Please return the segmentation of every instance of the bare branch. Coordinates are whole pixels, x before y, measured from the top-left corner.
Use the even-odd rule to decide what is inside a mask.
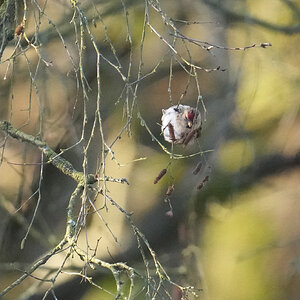
[[[240,22],[252,24],[260,26],[270,30],[276,31],[291,35],[300,33],[300,24],[298,24],[291,26],[283,26],[267,22],[261,19],[256,18],[246,13],[237,13],[225,7],[220,1],[204,0],[204,3],[208,5],[219,12],[220,13],[229,21],[227,22]]]
[[[4,50],[10,40],[12,40],[14,36],[14,31],[15,11],[16,1],[14,0],[4,0],[0,5],[0,62]]]
[[[178,33],[177,35],[170,33],[170,35],[174,36],[181,39],[186,40],[198,46],[199,46],[208,51],[213,50],[211,49],[216,48],[226,50],[242,50],[244,51],[248,49],[258,47],[262,48],[266,48],[272,46],[272,44],[271,43],[267,43],[253,44],[248,46],[242,47],[230,47],[222,46],[210,43],[206,41],[203,41],[187,37],[181,33],[180,32],[176,32]]]
[[[9,122],[5,121],[0,121],[0,129],[4,132],[11,137],[20,140],[18,141],[29,143],[39,148],[44,154],[48,158],[49,162],[59,169],[60,171],[69,176],[79,183],[85,182],[84,174],[76,170],[71,163],[60,156],[45,143],[38,138],[27,134],[13,127]],[[88,175],[86,180],[88,184],[92,184],[96,182],[95,176],[91,174]]]

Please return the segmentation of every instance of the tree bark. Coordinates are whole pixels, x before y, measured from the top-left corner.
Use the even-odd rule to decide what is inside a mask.
[[[16,1],[14,0],[0,0],[0,61],[2,56],[2,55],[9,41],[13,39],[14,37],[14,29],[15,13]]]

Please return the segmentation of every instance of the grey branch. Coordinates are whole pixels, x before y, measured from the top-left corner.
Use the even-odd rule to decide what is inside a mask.
[[[2,56],[3,52],[7,45],[9,41],[13,39],[14,35],[14,30],[15,12],[15,8],[17,4],[17,1],[13,0],[3,0],[5,1],[0,1],[0,50],[0,61]]]
[[[300,23],[296,24],[297,25],[286,26],[270,23],[261,19],[259,19],[250,15],[246,13],[237,13],[235,12],[231,9],[226,8],[220,1],[204,0],[204,3],[208,5],[217,11],[225,17],[228,21],[233,22],[243,22],[251,24],[260,26],[266,28],[270,30],[276,31],[291,35],[300,33]],[[285,2],[291,2],[286,0]],[[299,12],[299,7],[298,9],[298,14]]]
[[[52,164],[56,167],[63,173],[71,177],[77,182],[82,184],[86,181],[86,184],[92,184],[97,181],[94,175],[88,174],[86,180],[83,172],[77,171],[70,162],[63,158],[52,149],[43,141],[38,138],[31,135],[25,133],[13,127],[9,122],[5,121],[0,121],[0,129],[6,133],[7,135],[20,141],[28,143],[33,145],[39,148],[45,155],[48,159],[48,162]]]

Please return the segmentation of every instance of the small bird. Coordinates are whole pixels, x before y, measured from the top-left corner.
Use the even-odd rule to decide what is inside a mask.
[[[165,140],[171,143],[178,144],[182,144],[187,145],[194,142],[195,139],[199,137],[201,129],[201,116],[199,111],[195,108],[191,107],[187,105],[182,105],[181,104],[172,106],[167,109],[162,109],[162,125],[161,129]]]

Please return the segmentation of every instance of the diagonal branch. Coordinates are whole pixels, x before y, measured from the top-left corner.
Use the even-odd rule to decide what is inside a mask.
[[[31,267],[29,271],[26,272],[11,284],[6,288],[2,291],[0,293],[0,297],[4,296],[6,294],[15,287],[20,284],[36,270],[41,266],[45,264],[52,256],[61,250],[62,250],[63,246],[67,243],[66,239],[63,239],[58,245],[47,254],[41,258]]]
[[[44,154],[48,158],[48,162],[52,164],[56,167],[63,173],[74,179],[77,182],[82,184],[85,182],[85,178],[84,173],[76,170],[70,162],[63,158],[58,154],[43,141],[36,137],[25,133],[13,127],[9,122],[5,121],[0,121],[0,130],[4,131],[7,135],[20,141],[28,143],[33,145],[39,148]],[[86,180],[86,184],[92,184],[97,181],[94,175],[88,174]]]
[[[261,19],[256,18],[249,14],[245,13],[237,13],[235,12],[231,9],[227,8],[219,1],[204,0],[204,3],[211,7],[222,14],[229,22],[242,22],[257,25],[273,31],[281,32],[287,34],[291,35],[294,34],[299,34],[300,32],[300,23],[299,23],[295,25],[288,26],[280,25],[274,23],[270,23]]]

